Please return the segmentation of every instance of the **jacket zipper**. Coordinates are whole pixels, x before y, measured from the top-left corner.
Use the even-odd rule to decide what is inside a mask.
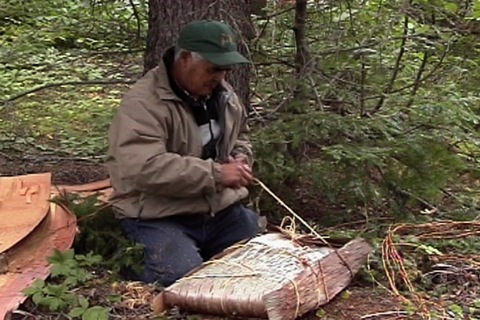
[[[224,94],[222,98],[224,99],[225,105],[218,110],[219,119],[220,135],[220,136],[216,144],[216,146],[217,158],[221,160],[222,161],[227,161],[229,155],[227,154],[221,154],[221,146],[224,140],[225,140],[226,132],[226,108],[228,107],[229,95],[225,94]]]
[[[207,112],[208,120],[209,131],[211,136],[211,139],[214,139],[214,137],[211,122],[210,116],[207,109],[206,103],[204,100],[203,105],[203,106],[206,112]],[[210,214],[213,218],[214,214],[213,209],[206,195],[204,195],[205,200],[209,206],[210,208]],[[218,155],[218,150],[217,152],[217,157]]]
[[[203,102],[203,106],[206,112],[207,112],[208,120],[209,131],[211,136],[211,140],[214,139],[214,136],[211,123],[210,115],[208,113],[206,102]]]

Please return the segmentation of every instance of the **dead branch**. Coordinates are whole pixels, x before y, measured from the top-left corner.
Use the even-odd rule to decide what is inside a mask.
[[[295,64],[290,61],[285,59],[277,58],[268,54],[261,50],[251,49],[251,52],[260,55],[269,59],[269,61],[263,63],[259,62],[255,62],[255,65],[265,65],[282,64],[286,65],[286,66],[291,68],[295,68]]]
[[[101,85],[124,84],[132,84],[136,82],[136,78],[131,80],[122,80],[100,81],[73,81],[58,83],[52,83],[40,86],[26,91],[13,96],[0,102],[0,104],[5,104],[13,101],[33,93],[46,89],[64,86],[71,85],[77,86],[78,85]]]
[[[86,54],[89,56],[100,55],[117,55],[126,54],[124,55],[142,52],[144,52],[145,48],[141,48],[139,49],[119,50],[115,50],[95,51],[90,51]]]
[[[401,311],[395,310],[393,311],[388,311],[370,314],[365,315],[360,318],[360,319],[364,320],[363,319],[383,318],[389,316],[396,316],[406,315],[410,314],[406,311]]]
[[[420,83],[421,77],[425,69],[429,56],[428,52],[426,51],[425,50],[422,60],[421,64],[419,68],[415,79],[413,85],[410,97],[406,105],[406,109],[409,109],[413,103],[414,99],[415,96],[420,86]]]
[[[290,8],[283,9],[276,12],[271,13],[270,15],[262,16],[257,20],[270,20],[270,19],[288,12],[293,10],[296,8],[294,7],[288,7]]]
[[[129,0],[130,6],[132,7],[134,18],[135,16],[137,27],[137,39],[140,39],[141,35],[141,20],[136,6],[133,0]]]
[[[364,44],[355,46],[343,48],[338,47],[315,52],[315,56],[325,56],[335,54],[353,52],[358,51],[364,49],[368,49],[388,42],[393,41],[401,40],[405,40],[421,39],[423,35],[417,34],[415,35],[409,34],[399,36],[391,37],[387,40],[370,40]],[[310,39],[309,43],[312,44],[318,41],[318,39]]]
[[[375,108],[370,114],[373,114],[379,111],[383,106],[386,95],[390,94],[398,74],[405,49],[405,46],[408,33],[408,28],[409,20],[408,15],[405,14],[403,28],[403,36],[401,43],[400,48],[395,64],[393,72],[388,84],[378,102]],[[411,0],[407,2],[409,6],[411,1]]]
[[[432,77],[442,64],[449,50],[449,45],[447,45],[447,47],[443,52],[437,64],[433,67],[431,71],[417,82],[414,81],[413,83],[404,86],[400,88],[396,89],[390,91],[390,94],[398,93],[411,88],[415,86],[415,84],[419,85],[427,80]],[[385,97],[385,93],[381,93],[383,94],[369,96],[364,98],[364,100],[371,100],[381,98],[382,96]]]
[[[365,112],[365,99],[364,101],[365,95],[365,83],[366,79],[367,71],[365,63],[362,58],[361,68],[360,87],[359,99],[360,111],[360,116],[364,116]]]

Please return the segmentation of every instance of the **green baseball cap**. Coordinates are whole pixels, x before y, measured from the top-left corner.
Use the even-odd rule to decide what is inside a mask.
[[[236,38],[230,26],[222,22],[211,20],[199,20],[188,23],[180,32],[177,43],[177,47],[190,51],[196,52],[213,64],[220,66],[225,66],[243,63],[249,63],[249,61],[237,51]]]

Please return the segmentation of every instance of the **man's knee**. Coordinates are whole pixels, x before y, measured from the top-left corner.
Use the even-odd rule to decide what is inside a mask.
[[[235,205],[234,210],[239,227],[245,238],[254,237],[260,231],[259,224],[259,215],[252,210],[242,205],[238,204],[239,205]]]
[[[193,239],[189,237],[181,230],[172,225],[155,222],[134,221],[130,220],[122,223],[127,234],[134,242],[141,243],[144,247],[145,256],[143,273],[131,278],[134,280],[139,280],[148,283],[152,283],[156,282],[164,286],[168,286],[202,263],[203,260]]]
[[[250,232],[251,236],[254,236],[258,234],[261,228],[260,229],[259,220],[259,214],[249,209],[244,207],[245,213],[246,216],[248,221],[246,224],[248,227],[248,231]]]
[[[145,267],[142,280],[147,283],[158,283],[166,287],[170,285],[203,263],[203,260],[197,250],[183,250],[179,248],[177,252],[169,252],[167,257],[163,249],[150,248],[150,250],[146,248],[147,250],[147,254],[145,263]]]

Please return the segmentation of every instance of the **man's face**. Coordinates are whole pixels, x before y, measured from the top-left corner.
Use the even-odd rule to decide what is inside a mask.
[[[219,67],[204,59],[196,59],[189,53],[187,53],[180,58],[182,76],[183,80],[183,85],[188,92],[194,96],[201,97],[210,95],[213,91],[221,82],[225,77],[227,73],[231,68],[228,66]]]

